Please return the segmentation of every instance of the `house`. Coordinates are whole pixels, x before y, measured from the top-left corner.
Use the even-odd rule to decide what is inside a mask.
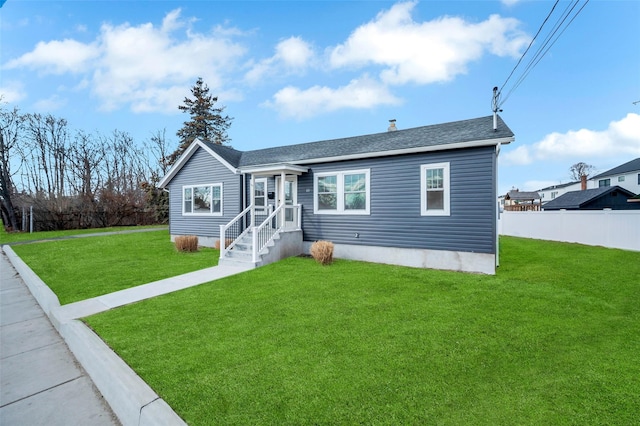
[[[517,189],[513,189],[507,193],[504,198],[504,210],[509,211],[539,211],[541,206],[541,195],[537,192],[520,191]]]
[[[590,178],[589,181],[589,188],[595,188],[615,186],[616,185],[636,194],[640,194],[640,158],[635,159],[604,172]]]
[[[311,244],[319,239],[334,242],[334,257],[410,266],[494,274],[497,261],[497,158],[501,145],[514,141],[514,135],[499,116],[479,118],[401,130],[392,125],[388,132],[249,151],[241,151],[200,140],[194,141],[158,185],[170,193],[170,232],[172,239],[179,235],[197,235],[201,244],[211,246],[219,244],[221,263],[246,262],[258,266],[289,256],[309,253]]]
[[[633,198],[635,194],[619,186],[612,186],[608,187],[595,188],[568,192],[557,198],[545,204],[542,208],[546,211],[559,210],[601,210],[605,209],[622,210],[640,209],[640,203],[633,203],[627,201]]]
[[[564,193],[576,190],[579,190],[581,186],[581,181],[571,182],[560,184],[552,185],[541,189],[535,192],[540,193],[540,198],[543,206],[550,201],[564,194]]]

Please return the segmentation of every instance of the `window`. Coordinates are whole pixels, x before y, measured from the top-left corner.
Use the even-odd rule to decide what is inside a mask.
[[[266,207],[267,203],[267,178],[262,178],[260,179],[255,179],[254,186],[254,205],[257,207]]]
[[[450,166],[448,162],[446,163],[429,164],[421,166],[421,215],[433,215],[450,216],[450,174],[449,170]]]
[[[222,215],[222,184],[208,184],[210,185],[186,186],[183,187],[183,214],[188,215]]]
[[[322,173],[317,173],[313,176],[315,180],[314,185],[315,194],[314,201],[314,213],[319,214],[369,214],[370,198],[370,169],[362,170]]]
[[[555,199],[558,193],[558,191],[555,191],[551,192],[551,199]]]
[[[638,180],[638,184],[640,185],[640,172],[637,176]]]
[[[623,175],[624,176],[620,176],[617,178],[618,182],[624,182],[625,180],[625,176]]]
[[[599,183],[599,187],[609,187],[610,185],[610,179],[601,179],[603,180],[599,180],[598,185]]]

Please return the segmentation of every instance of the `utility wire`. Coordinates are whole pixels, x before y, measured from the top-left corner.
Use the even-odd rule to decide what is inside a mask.
[[[533,39],[511,72],[494,98],[494,102],[499,103],[493,108],[496,110],[505,103],[510,96],[519,86],[540,61],[547,53],[568,27],[582,11],[589,1],[587,0],[562,29],[558,35],[557,33],[578,4],[580,0],[575,0],[575,3],[569,4],[564,11],[543,42],[541,46],[537,51],[513,86],[502,101],[495,98],[500,98],[502,91],[522,61],[534,41],[538,36],[551,15],[555,9],[558,2],[557,0]]]
[[[555,9],[560,0],[556,0],[556,1],[551,10],[539,28],[536,34],[530,42],[527,48],[522,55],[516,64],[507,78],[498,91],[500,93],[514,73],[517,68],[520,64],[538,36]]]
[[[587,4],[589,0],[586,1],[557,36],[552,42],[552,39],[560,29],[560,28],[578,4],[579,0],[576,0],[571,7],[567,6],[564,13],[561,21],[556,24],[534,57],[532,58],[520,77],[504,98],[503,103],[508,99],[511,94],[515,91],[524,80],[551,48],[568,27]]]
[[[547,46],[560,27],[571,13],[578,3],[578,0],[573,1],[567,5],[567,6],[562,13],[561,18],[557,20],[550,32],[549,32],[533,57],[529,62],[524,70],[516,82],[506,95],[504,101],[505,103],[511,94],[522,82],[529,73],[542,57],[542,52]]]

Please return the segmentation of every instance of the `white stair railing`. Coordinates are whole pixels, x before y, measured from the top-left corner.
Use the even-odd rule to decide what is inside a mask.
[[[258,226],[251,227],[250,216],[251,206],[247,208],[226,225],[220,225],[220,258],[225,257],[226,253],[233,248],[242,237],[250,233],[252,238],[252,261],[257,264],[261,253],[265,248],[284,228],[289,229],[300,229],[301,225],[301,205],[286,205],[282,204],[272,211],[268,215]],[[258,217],[262,215],[254,211],[254,215]],[[232,240],[227,246],[227,240]],[[290,210],[292,214],[287,214]]]
[[[250,218],[249,214],[250,214],[252,206],[249,206],[239,214],[226,225],[220,225],[220,258],[224,257],[227,251],[231,249],[242,236],[247,233],[251,226],[246,223]],[[226,243],[228,239],[233,241],[227,246]]]
[[[281,217],[280,212],[283,208],[283,205],[280,205],[259,225],[252,229],[252,261],[256,264],[259,260],[259,254],[273,239],[276,234],[280,231],[281,227],[279,218]]]
[[[258,263],[260,254],[264,249],[284,228],[291,229],[300,229],[301,221],[301,205],[286,205],[282,204],[277,208],[259,225],[252,229],[252,251],[253,249],[252,259],[254,263]],[[293,223],[287,221],[286,211],[291,209],[291,217]]]

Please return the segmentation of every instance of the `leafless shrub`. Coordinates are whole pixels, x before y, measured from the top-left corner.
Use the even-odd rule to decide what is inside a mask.
[[[331,263],[333,259],[333,255],[334,243],[327,241],[317,241],[312,244],[310,251],[313,258],[319,263],[323,265],[327,265]]]
[[[198,250],[198,236],[188,235],[190,236],[177,236],[175,239],[175,245],[177,250],[181,252],[194,252]]]
[[[234,239],[230,238],[226,238],[228,239],[225,239],[225,248],[227,248],[233,243]],[[218,250],[220,249],[220,240],[216,240],[214,248]]]

